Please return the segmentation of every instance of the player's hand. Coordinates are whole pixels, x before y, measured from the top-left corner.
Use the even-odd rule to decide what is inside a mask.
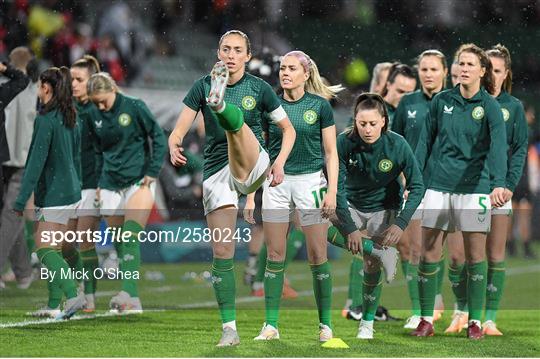
[[[405,190],[403,194],[403,198],[405,202],[408,198],[409,192],[410,192],[409,190]]]
[[[142,186],[144,186],[149,187],[152,183],[156,181],[156,178],[148,176],[145,176],[141,185]]]
[[[0,62],[0,73],[4,73],[7,69],[7,67],[4,63]]]
[[[284,165],[281,163],[276,161],[271,168],[268,175],[268,179],[272,178],[270,185],[272,187],[274,187],[282,183],[284,178]]]
[[[492,193],[490,194],[490,198],[492,206],[496,207],[500,207],[504,205],[505,203],[505,199],[504,192],[505,194],[505,189],[501,187],[498,187],[493,189]]]
[[[356,230],[348,235],[347,238],[347,246],[349,251],[353,254],[361,253],[362,251],[362,237],[360,233],[360,231]]]
[[[13,210],[16,216],[18,217],[22,217],[23,215],[23,211],[19,211],[14,209],[15,210]]]
[[[401,238],[403,231],[400,227],[394,224],[385,230],[382,234],[383,239],[381,243],[384,246],[391,246],[397,244]]]
[[[179,144],[172,144],[174,145],[169,144],[170,158],[172,165],[177,167],[186,165],[187,163],[187,159],[183,154],[184,148]]]
[[[334,216],[335,215],[336,207],[336,193],[331,191],[330,191],[325,194],[325,195],[321,205],[322,213],[322,217],[325,218],[330,218]]]
[[[505,203],[506,203],[511,200],[513,196],[513,192],[507,188],[506,187],[504,191],[504,195]]]
[[[254,192],[253,194],[249,194],[247,197],[245,206],[243,210],[243,214],[244,220],[248,223],[253,225],[257,223],[256,222],[254,218],[255,203],[254,198]]]

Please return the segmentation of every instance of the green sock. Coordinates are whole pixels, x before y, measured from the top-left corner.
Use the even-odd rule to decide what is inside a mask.
[[[280,302],[283,289],[284,277],[284,270],[285,264],[282,262],[267,260],[267,263],[264,281],[265,302],[266,314],[266,323],[272,325],[277,329],[279,312]]]
[[[448,273],[448,277],[450,281],[453,293],[454,294],[458,310],[462,311],[466,311],[467,305],[467,272],[464,264],[456,266],[449,266]]]
[[[408,272],[409,261],[407,260],[401,260],[401,265],[402,271],[404,276],[406,276]]]
[[[95,294],[96,290],[97,281],[94,275],[94,270],[99,267],[98,257],[95,248],[85,250],[81,250],[80,254],[82,259],[84,269],[88,275],[89,279],[84,281],[84,294]]]
[[[442,286],[444,281],[445,267],[445,260],[444,255],[439,262],[439,267],[437,287],[437,291],[436,293],[437,295],[442,294]]]
[[[335,226],[330,226],[327,233],[327,241],[333,245],[337,246],[346,250],[348,250],[347,245],[347,239],[341,235],[341,234]]]
[[[482,320],[482,312],[484,304],[484,299],[486,294],[487,280],[487,261],[474,264],[467,264],[468,275],[467,286],[467,299],[469,310],[469,320]]]
[[[48,302],[47,306],[52,309],[56,309],[59,308],[63,297],[63,293],[58,283],[58,281],[53,281],[47,280],[48,296]],[[58,255],[61,255],[61,249],[57,250]]]
[[[420,297],[421,315],[424,317],[433,317],[434,306],[437,286],[437,274],[439,267],[439,263],[429,263],[421,261],[418,272],[419,293]]]
[[[380,270],[374,273],[364,273],[363,290],[363,312],[362,319],[368,321],[373,321],[375,316],[378,305],[380,299],[382,286],[382,273]]]
[[[225,130],[231,132],[238,132],[244,123],[244,119],[242,111],[236,106],[232,104],[225,103],[225,107],[221,113],[213,112],[217,119],[221,127]]]
[[[351,263],[350,270],[349,285],[349,289],[350,297],[352,300],[351,308],[356,308],[362,305],[363,299],[363,285],[364,279],[363,262],[363,258],[358,255],[354,255]]]
[[[406,277],[408,291],[412,306],[412,314],[417,316],[421,316],[420,296],[419,291],[418,276],[418,272],[419,266],[418,264],[409,263],[408,265]]]
[[[235,282],[234,263],[232,258],[228,259],[214,258],[212,268],[212,281],[221,316],[222,322],[225,323],[236,320],[235,295],[236,293]]]
[[[128,242],[124,242],[122,248],[122,266],[121,270],[125,272],[130,272],[131,276],[124,277],[122,281],[122,290],[128,293],[132,297],[138,297],[137,279],[133,278],[134,273],[139,271],[141,263],[140,254],[140,244],[138,240],[138,233],[142,231],[143,227],[137,222],[132,220],[127,220],[122,227],[122,233],[131,232]]]
[[[374,243],[371,239],[364,237],[362,239],[362,253],[365,255],[371,255],[372,252],[374,248]]]
[[[37,255],[41,262],[50,272],[55,274],[54,281],[66,296],[68,300],[77,296],[77,283],[73,280],[61,275],[63,273],[69,273],[70,269],[68,265],[59,252],[52,248],[46,247],[37,249]]]
[[[318,265],[310,265],[313,278],[313,287],[319,315],[319,322],[330,327],[331,329],[331,310],[332,288],[332,280],[330,263],[327,261]]]
[[[486,320],[496,321],[496,316],[499,306],[500,301],[502,297],[505,281],[505,262],[504,261],[500,262],[489,262],[488,265],[486,298]]]
[[[28,251],[27,252],[29,261],[31,258],[32,252],[33,252],[35,248],[34,231],[34,221],[29,220],[25,219],[24,228],[24,239],[27,246]]]
[[[292,229],[289,234],[287,238],[286,257],[285,256],[284,268],[286,268],[289,264],[296,256],[298,252],[302,246],[305,240],[305,236],[301,230],[296,229]]]
[[[82,259],[77,248],[76,248],[72,246],[67,246],[69,247],[62,247],[62,254],[65,260],[71,269],[78,273],[82,273],[83,269],[83,264]],[[82,281],[82,279],[77,279],[78,283]]]
[[[254,282],[257,282],[262,283],[264,280],[264,274],[266,269],[267,253],[267,248],[266,243],[263,243],[260,250],[258,255],[257,266],[257,272],[254,279]]]

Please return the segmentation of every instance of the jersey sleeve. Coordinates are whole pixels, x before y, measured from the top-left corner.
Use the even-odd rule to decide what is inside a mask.
[[[489,153],[487,157],[490,168],[491,188],[505,187],[506,183],[507,165],[507,148],[506,129],[501,107],[494,99],[486,104],[486,113],[489,127],[490,145]]]
[[[25,169],[20,191],[13,208],[18,211],[23,211],[27,202],[35,188],[44,168],[49,152],[53,134],[53,127],[52,122],[49,118],[38,116],[34,123],[34,129],[28,157],[25,165]]]
[[[321,129],[322,129],[335,125],[334,117],[332,108],[329,102],[325,100],[323,100],[320,112],[321,119],[320,120]]]
[[[262,111],[267,113],[269,118],[273,122],[278,122],[288,117],[280,102],[278,97],[267,82],[262,81],[261,102]]]
[[[337,220],[334,220],[333,223],[343,236],[346,237],[357,229],[357,228],[351,216],[348,205],[346,188],[345,184],[347,176],[347,166],[349,158],[349,153],[346,134],[339,134],[337,141],[337,146],[339,162],[339,166],[338,185],[336,202],[337,202],[336,210]]]
[[[421,132],[416,149],[415,150],[415,155],[418,160],[418,166],[421,172],[424,173],[424,179],[425,177],[425,168],[434,142],[438,131],[438,103],[439,105],[438,96],[440,95],[436,95],[432,101],[430,105],[430,110],[428,111],[426,120]]]
[[[397,216],[395,224],[399,226],[403,230],[405,230],[409,222],[415,211],[421,202],[424,194],[424,186],[422,176],[415,155],[407,142],[403,139],[400,153],[402,156],[401,160],[402,166],[402,171],[405,177],[406,183],[406,188],[409,192],[409,194],[404,207]]]
[[[166,140],[163,131],[146,105],[143,101],[139,100],[136,102],[141,123],[147,136],[152,139],[152,150],[150,162],[145,175],[156,178],[158,176],[161,169],[166,151]]]
[[[523,167],[524,167],[527,155],[528,141],[527,124],[523,107],[521,103],[518,103],[517,105],[512,142],[510,145],[511,155],[508,166],[508,171],[506,179],[506,186],[509,190],[514,191],[523,173]]]
[[[399,134],[404,137],[405,136],[404,132],[405,118],[405,99],[402,99],[399,104],[395,112],[392,124],[392,131]]]
[[[204,79],[199,79],[201,80],[196,81],[189,91],[185,97],[183,101],[184,104],[193,110],[197,112],[200,110],[202,102],[205,98],[204,87]]]

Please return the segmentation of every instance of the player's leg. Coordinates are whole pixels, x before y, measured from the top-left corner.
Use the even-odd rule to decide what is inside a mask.
[[[484,334],[499,336],[503,334],[496,328],[496,316],[504,288],[505,276],[505,252],[507,235],[511,217],[511,205],[509,201],[504,209],[492,209],[491,229],[487,237],[487,244],[486,244],[488,264],[486,299],[486,310],[485,317],[486,321],[482,326]]]
[[[465,254],[463,236],[460,231],[447,234],[447,245],[449,257],[449,261],[448,276],[455,299],[455,309],[452,318],[451,324],[446,328],[445,333],[458,333],[467,327],[469,314],[468,312],[467,299],[467,269],[465,265]]]
[[[412,309],[412,316],[408,318],[404,328],[409,329],[416,329],[420,321],[421,314],[419,293],[418,284],[418,270],[421,254],[422,236],[421,219],[412,219],[404,232],[408,235],[410,243],[409,247],[410,253],[409,262],[406,275],[407,287]]]

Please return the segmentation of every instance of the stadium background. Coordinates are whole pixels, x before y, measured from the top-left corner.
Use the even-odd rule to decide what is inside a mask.
[[[343,83],[348,89],[334,104],[338,129],[344,128],[350,116],[350,105],[355,94],[368,89],[372,67],[378,62],[397,60],[413,65],[416,56],[425,49],[436,48],[444,51],[450,63],[454,52],[462,42],[474,42],[485,49],[499,42],[510,48],[513,62],[514,95],[540,111],[540,1],[530,0],[505,1],[391,0],[294,1],[218,0],[54,1],[13,0],[0,2],[0,57],[3,61],[14,46],[29,45],[40,60],[40,67],[68,65],[85,53],[94,54],[128,94],[142,98],[149,106],[165,131],[171,130],[182,107],[181,100],[194,81],[208,72],[216,60],[215,53],[219,36],[228,29],[237,28],[246,32],[251,39],[255,61],[250,64],[250,71],[276,86],[278,55],[293,49],[302,49],[317,61],[322,75],[332,83]],[[205,274],[211,254],[209,245],[202,244],[172,245],[143,244],[142,249],[144,263],[173,262],[181,265],[145,264],[143,286],[151,289],[142,295],[146,309],[194,309],[212,305],[213,295]],[[191,166],[179,170],[171,167],[167,160],[160,176],[160,191],[149,230],[203,225],[200,183],[201,179],[203,135],[200,128],[194,127],[186,140],[191,156]],[[513,263],[521,279],[509,285],[504,303],[507,309],[540,310],[539,296],[540,292],[539,263],[516,259]],[[44,286],[33,286],[29,292],[2,292],[1,308],[33,309],[44,295]],[[291,266],[292,280],[305,296],[296,303],[284,303],[285,308],[297,309],[307,306],[312,310],[310,281],[299,273],[307,271],[306,264],[298,261]],[[333,249],[331,254],[337,274],[335,308],[341,307],[345,293],[349,255]],[[464,355],[531,354],[540,352],[529,335],[522,342],[506,342],[506,349],[524,345],[528,348],[515,352],[485,347],[478,352],[461,349]],[[406,292],[398,277],[397,285],[384,290],[383,302],[393,308],[407,309],[407,304],[398,299]],[[6,355],[57,355],[77,352],[7,350]],[[103,293],[101,305],[105,305],[114,283],[98,284]],[[540,218],[539,188],[533,188],[536,193],[532,218]],[[540,220],[531,222],[533,240],[540,240]],[[4,311],[1,323],[20,320],[17,314]],[[539,146],[538,119],[534,125],[531,145]],[[261,301],[239,301],[246,308],[261,308]],[[201,313],[196,310],[181,315],[194,322]],[[238,246],[236,259],[244,259],[247,245]],[[513,290],[529,293],[528,299],[511,297]],[[120,355],[145,355],[133,349],[120,351]],[[14,343],[21,331],[5,337],[7,343]],[[158,312],[152,319],[166,323],[168,319]],[[146,327],[145,320],[131,319],[130,323]],[[104,245],[100,250],[105,261],[110,247]],[[72,325],[83,333],[88,330],[81,323]],[[192,355],[213,355],[213,352],[193,351]],[[168,298],[182,298],[172,302],[158,293],[168,293]],[[254,352],[250,355],[269,355],[272,351]],[[274,347],[284,357],[293,354]],[[418,354],[412,348],[409,354],[397,351],[401,356]],[[283,313],[285,323],[295,317]],[[307,350],[297,355],[319,355]],[[445,294],[450,308],[450,293],[447,287]],[[249,289],[239,289],[239,296],[247,294]],[[217,323],[217,311],[209,317]],[[106,317],[106,324],[119,324]],[[242,269],[239,265],[238,276],[240,282]],[[155,355],[166,355],[156,349]],[[36,296],[31,302],[23,299]],[[531,336],[538,338],[538,329]],[[540,312],[535,311],[536,323]]]

